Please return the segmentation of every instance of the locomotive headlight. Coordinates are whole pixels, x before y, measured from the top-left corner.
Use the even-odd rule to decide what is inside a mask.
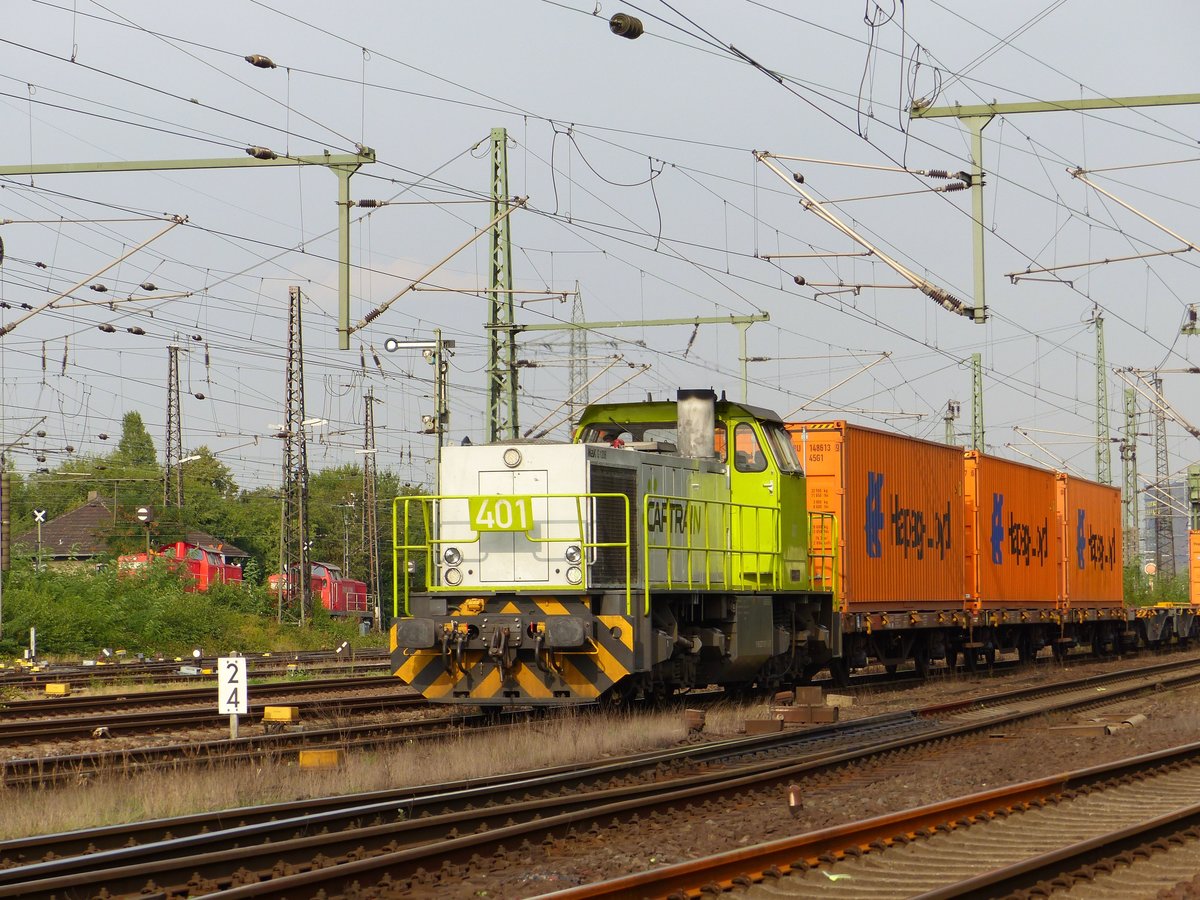
[[[447,568],[444,573],[444,580],[447,585],[456,586],[462,583],[462,574],[460,570],[456,568]]]
[[[510,447],[504,451],[502,458],[503,462],[507,467],[512,468],[519,466],[523,458],[521,453],[518,449]]]
[[[572,544],[567,547],[564,556],[566,561],[572,565],[577,565],[582,559],[582,552],[579,546]]]
[[[577,566],[570,566],[566,572],[566,577],[569,584],[576,585],[580,584],[582,580],[582,570]]]
[[[457,566],[461,563],[463,558],[462,553],[457,547],[449,547],[444,551],[443,558],[447,566]]]

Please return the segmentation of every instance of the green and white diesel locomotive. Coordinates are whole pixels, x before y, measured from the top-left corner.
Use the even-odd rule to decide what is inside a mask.
[[[594,405],[585,410],[572,443],[514,441],[443,449],[438,495],[397,498],[395,510],[395,572],[417,571],[426,589],[412,592],[402,573],[397,578],[397,619],[391,632],[395,673],[435,701],[484,705],[554,705],[665,696],[684,688],[716,684],[736,690],[792,683],[827,662],[838,643],[831,594],[837,579],[837,522],[831,513],[808,513],[805,480],[795,448],[779,417],[766,410],[720,399],[711,391],[679,391],[677,401]]]

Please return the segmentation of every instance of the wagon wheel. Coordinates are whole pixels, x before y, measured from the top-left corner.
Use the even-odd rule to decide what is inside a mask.
[[[916,673],[921,680],[928,680],[930,672],[930,659],[928,649],[924,647],[916,647],[913,652],[913,660]]]
[[[974,674],[978,673],[979,667],[979,661],[977,651],[973,648],[963,648],[964,666],[970,674]]]
[[[1023,633],[1019,635],[1017,643],[1018,659],[1021,664],[1027,664],[1033,662],[1036,655],[1033,649],[1031,636],[1027,634]]]

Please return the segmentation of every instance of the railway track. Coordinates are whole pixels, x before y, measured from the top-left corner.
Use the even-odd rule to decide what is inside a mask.
[[[0,702],[0,726],[21,720],[45,719],[106,713],[140,707],[155,706],[212,705],[216,687],[215,681],[207,686],[150,691],[130,691],[110,694],[65,696]],[[297,680],[253,684],[252,707],[266,705],[258,700],[314,692],[359,691],[369,689],[381,690],[390,686],[403,687],[395,676],[372,676],[344,677]]]
[[[1006,692],[991,699],[859,720],[841,726],[687,747],[589,767],[574,767],[461,786],[443,786],[329,801],[311,809],[235,810],[209,819],[208,833],[196,834],[197,820],[160,822],[134,835],[122,829],[0,843],[0,896],[59,896],[84,885],[116,895],[139,893],[152,881],[154,890],[168,897],[222,890],[230,897],[335,894],[355,884],[367,894],[443,889],[469,878],[486,879],[490,868],[507,866],[539,844],[593,839],[642,819],[699,815],[735,798],[754,803],[756,791],[778,803],[779,785],[891,752],[963,739],[1018,719],[1095,706],[1101,684],[1104,704],[1162,686],[1200,682],[1200,663],[1176,662],[1045,688]],[[133,837],[139,844],[73,857],[83,840],[94,849]],[[64,857],[30,862],[29,853]]]
[[[30,667],[0,670],[0,688],[25,689],[41,687],[50,682],[66,681],[83,686],[128,682],[195,681],[212,677],[201,674],[204,669],[214,670],[217,664],[216,656],[169,660],[135,660],[93,665],[52,663],[39,665],[36,672]],[[250,675],[254,677],[284,676],[292,666],[306,674],[319,674],[346,671],[390,670],[389,651],[381,647],[354,651],[351,656],[335,651],[309,651],[274,654],[247,655]]]
[[[1150,897],[1176,886],[1200,864],[1200,743],[1028,782],[878,818],[550,895],[557,900],[658,896],[678,898],[717,894],[733,889],[747,898],[921,898],[1050,897],[1086,882],[1086,898]]]
[[[0,720],[0,746],[64,740],[110,739],[119,737],[140,736],[182,729],[193,730],[228,727],[229,715],[215,712],[214,691],[204,691],[208,694],[206,708],[153,709],[134,712],[97,711],[65,718],[24,718],[14,721]],[[363,694],[364,687],[339,686],[340,691],[354,692],[354,696],[313,699],[295,699],[296,689],[277,693],[289,699],[287,705],[297,707],[303,719],[325,721],[335,717],[394,712],[398,710],[428,707],[428,701],[393,681],[391,690],[379,688],[368,694]],[[265,707],[272,704],[259,699],[250,704],[246,719],[251,725],[261,718]]]

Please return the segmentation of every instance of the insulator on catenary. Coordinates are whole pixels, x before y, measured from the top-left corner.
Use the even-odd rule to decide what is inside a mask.
[[[924,173],[926,177],[933,178],[948,179],[952,177],[947,170],[935,169],[930,169]]]
[[[114,326],[108,323],[104,323],[100,325],[99,324],[98,329],[106,333],[114,333],[116,329]]]
[[[247,147],[245,152],[252,157],[263,160],[272,160],[277,158],[277,154],[268,148],[257,146]]]
[[[273,69],[277,67],[275,63],[267,56],[260,54],[252,54],[244,57],[245,61],[256,67],[266,69]]]
[[[361,208],[374,208],[381,207],[387,203],[384,201],[373,199],[359,199],[356,205]]]
[[[623,13],[616,13],[609,20],[610,31],[614,34],[631,40],[640,37],[643,33],[643,24],[639,18]]]
[[[796,275],[793,280],[799,286],[803,286],[807,283],[803,276]]]
[[[957,181],[950,184],[938,187],[933,190],[940,192],[953,192],[967,189],[969,185]]]

